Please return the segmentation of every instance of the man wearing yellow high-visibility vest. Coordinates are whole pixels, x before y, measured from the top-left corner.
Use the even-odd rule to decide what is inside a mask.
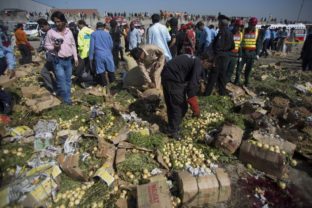
[[[246,63],[246,65],[244,75],[245,78],[244,83],[245,86],[248,86],[251,73],[254,62],[255,59],[259,59],[259,55],[258,57],[259,51],[258,30],[256,29],[257,21],[257,17],[253,17],[249,19],[248,26],[245,30],[243,34],[242,45],[241,43],[242,51],[242,61],[240,65],[237,69],[235,84],[240,84],[240,76],[242,69]]]
[[[77,25],[80,30],[78,34],[78,49],[79,57],[83,60],[85,69],[88,73],[90,70],[90,65],[88,57],[89,57],[89,51],[90,45],[91,35],[93,32],[93,30],[87,27],[87,25],[84,20],[79,20]]]
[[[236,19],[234,23],[234,27],[232,31],[233,33],[233,37],[235,45],[235,48],[231,51],[230,58],[230,62],[227,71],[227,82],[231,82],[232,75],[236,67],[238,68],[241,61],[241,54],[242,52],[241,47],[242,39],[243,35],[242,30],[244,26],[243,20],[239,19]]]

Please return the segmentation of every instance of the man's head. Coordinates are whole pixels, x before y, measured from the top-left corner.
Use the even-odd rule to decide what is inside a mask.
[[[96,27],[97,30],[103,30],[105,28],[105,24],[102,22],[97,22]]]
[[[205,26],[203,22],[201,21],[197,23],[197,28],[198,26],[199,30],[203,31]]]
[[[224,15],[219,15],[218,18],[219,23],[218,24],[220,29],[224,28],[228,26],[230,21],[230,18]]]
[[[282,31],[286,31],[286,27],[281,28],[284,30]]]
[[[210,29],[214,29],[214,25],[209,25],[208,28]]]
[[[158,14],[154,14],[151,16],[152,22],[153,24],[158,23],[160,20],[160,15]]]
[[[236,19],[234,23],[234,31],[235,33],[239,31],[244,27],[244,23],[242,19]]]
[[[258,22],[257,18],[256,17],[252,17],[249,19],[248,26],[250,28],[255,28]]]
[[[137,47],[135,48],[130,51],[130,55],[137,61],[141,61],[144,60],[146,54],[145,53],[143,49],[139,47]]]
[[[47,20],[42,18],[41,18],[37,20],[37,22],[39,25],[39,27],[43,32],[47,32],[50,28],[50,26]]]
[[[22,23],[18,23],[16,26],[16,29],[23,29],[23,24]]]
[[[169,21],[170,26],[173,27],[178,27],[178,19],[174,17],[172,17]]]
[[[77,23],[78,27],[80,30],[84,27],[87,26],[86,22],[83,20],[79,20]]]
[[[110,22],[110,26],[112,29],[116,28],[118,24],[116,20],[114,19],[113,18]]]
[[[192,29],[193,27],[193,23],[192,22],[188,22],[186,25],[187,30],[188,29]]]
[[[62,31],[65,29],[67,22],[67,21],[64,14],[63,13],[59,11],[55,11],[51,16],[51,20],[55,23],[57,30]]]
[[[208,55],[207,53],[204,53],[200,56],[202,68],[205,69],[211,69],[213,66],[214,59],[213,57]]]
[[[130,28],[132,31],[135,27],[135,25],[133,21],[130,23]]]

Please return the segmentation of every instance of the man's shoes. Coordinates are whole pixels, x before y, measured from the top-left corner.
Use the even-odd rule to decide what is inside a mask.
[[[178,141],[180,141],[182,139],[178,132],[174,132],[176,133],[169,133],[168,136],[170,138],[172,138]]]

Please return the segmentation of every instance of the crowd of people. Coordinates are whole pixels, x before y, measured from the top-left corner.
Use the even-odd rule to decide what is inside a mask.
[[[279,28],[271,31],[267,25],[260,29],[256,28],[258,21],[254,16],[247,21],[248,27],[244,27],[245,23],[242,19],[238,18],[233,21],[228,17],[220,14],[218,18],[218,26],[211,25],[207,26],[202,20],[196,23],[190,22],[179,25],[179,19],[175,17],[168,19],[165,25],[161,24],[162,15],[156,14],[151,15],[152,23],[146,31],[141,27],[132,22],[128,25],[121,26],[114,18],[109,23],[97,22],[95,31],[90,28],[83,19],[67,24],[66,15],[59,11],[55,11],[51,16],[51,20],[55,23],[56,28],[50,28],[48,21],[44,18],[37,20],[44,34],[37,52],[45,52],[46,62],[41,72],[45,85],[50,91],[61,99],[64,104],[72,105],[71,94],[72,75],[74,74],[78,83],[85,88],[96,85],[105,86],[115,81],[115,73],[121,62],[128,58],[128,53],[137,64],[137,68],[129,70],[123,77],[123,81],[127,88],[134,88],[140,91],[153,88],[163,91],[164,100],[167,106],[168,124],[167,132],[169,136],[179,140],[179,128],[189,104],[195,117],[201,116],[197,98],[198,95],[210,96],[213,92],[213,88],[217,87],[219,95],[226,96],[226,83],[231,82],[238,85],[249,86],[254,62],[261,56],[269,56],[268,49],[281,51],[285,44],[286,39],[290,42],[294,42],[294,34],[292,29],[289,36],[284,28]],[[1,27],[1,75],[7,68],[14,77],[15,59],[11,44],[4,27]],[[22,24],[19,24],[15,32],[16,44],[21,54],[20,64],[30,63],[32,48],[27,40]],[[302,49],[303,70],[312,70],[311,57],[311,41],[312,35],[310,32]],[[205,88],[200,90],[200,83],[205,83]],[[243,83],[241,83],[241,74],[244,67]]]

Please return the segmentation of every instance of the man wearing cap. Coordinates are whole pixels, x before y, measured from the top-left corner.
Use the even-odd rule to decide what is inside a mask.
[[[139,46],[141,42],[141,39],[140,30],[139,30],[136,28],[135,27],[133,20],[130,24],[130,28],[127,38],[128,36],[129,45],[129,49],[130,51],[135,48]]]
[[[240,84],[240,77],[242,69],[246,63],[245,72],[245,77],[244,86],[248,86],[251,73],[254,62],[255,59],[259,59],[259,46],[260,42],[258,38],[258,31],[256,28],[257,22],[257,18],[253,17],[249,19],[248,26],[245,30],[243,34],[242,47],[242,61],[240,65],[237,70],[235,81],[234,83],[238,85]]]
[[[212,46],[213,52],[215,59],[215,64],[216,66],[214,70],[212,70],[209,76],[208,84],[206,90],[205,95],[207,96],[211,95],[212,92],[215,84],[217,84],[220,96],[221,95],[226,95],[226,88],[225,88],[227,81],[226,73],[229,65],[230,59],[230,54],[231,50],[235,48],[235,46],[232,33],[229,29],[228,27],[229,21],[230,20],[227,16],[223,15],[219,15],[218,20],[219,18],[219,29],[220,27],[218,34],[215,39]]]
[[[208,62],[209,57],[205,54],[200,58],[186,54],[175,57],[175,58],[170,61],[166,63],[162,72],[161,75],[163,90],[164,97],[167,108],[168,125],[167,132],[168,136],[173,138],[179,140],[181,139],[179,133],[182,120],[186,113],[188,108],[188,104],[190,105],[193,112],[194,117],[200,117],[200,111],[198,103],[197,94],[199,90],[199,82],[204,69],[208,68],[210,63]]]
[[[244,26],[243,21],[244,20],[238,19],[236,19],[234,23],[234,26],[232,30],[234,42],[235,44],[235,48],[231,51],[230,56],[230,62],[227,71],[227,82],[231,82],[232,75],[236,67],[239,67],[239,65],[241,61],[241,49],[242,35],[243,37],[242,30]]]
[[[160,19],[160,15],[156,14],[153,14],[151,18],[152,18],[152,21],[153,25],[149,28],[148,32],[148,36],[147,40],[148,44],[152,44],[157,46],[163,50],[166,60],[167,61],[171,60],[173,58],[169,49],[168,42],[171,41],[171,37],[167,28],[163,25],[159,23]]]
[[[143,90],[147,88],[152,88],[161,89],[161,79],[160,75],[162,70],[165,63],[165,57],[163,53],[162,49],[155,45],[147,44],[140,47],[135,48],[130,51],[131,56],[135,59],[138,65],[138,69],[133,69],[128,72],[124,80],[124,87],[131,87],[129,86],[135,87],[140,90]]]
[[[90,64],[92,67],[92,63],[95,58],[96,75],[97,73],[98,77],[98,83],[103,86],[106,86],[108,81],[113,82],[115,79],[115,74],[114,76],[115,68],[114,61],[112,52],[113,46],[113,42],[111,37],[109,33],[104,30],[105,24],[99,21],[96,25],[96,31],[95,31],[91,34],[90,49],[89,54]],[[106,78],[106,73],[108,76],[108,80]]]

